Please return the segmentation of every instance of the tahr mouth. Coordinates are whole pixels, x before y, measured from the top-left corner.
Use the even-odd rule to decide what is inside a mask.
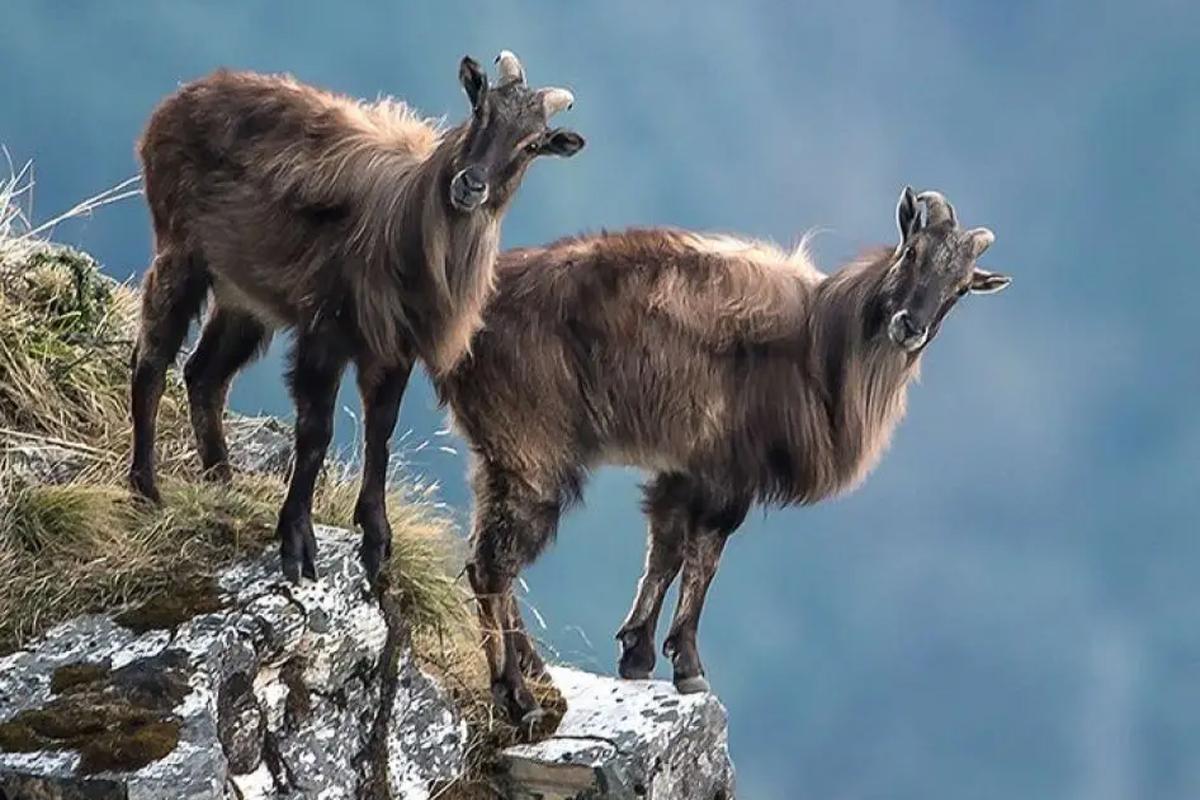
[[[929,331],[928,327],[915,325],[911,316],[907,311],[902,310],[897,312],[890,318],[887,328],[888,336],[893,343],[907,352],[913,353],[921,349],[928,341]]]

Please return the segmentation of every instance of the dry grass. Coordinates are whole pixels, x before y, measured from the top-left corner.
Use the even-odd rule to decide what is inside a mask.
[[[0,185],[0,650],[17,647],[55,623],[83,611],[110,609],[145,599],[182,580],[207,576],[235,559],[268,545],[284,487],[278,476],[242,476],[228,489],[200,482],[179,374],[171,373],[159,416],[159,461],[166,497],[161,509],[133,502],[123,484],[130,436],[127,415],[128,368],[137,316],[137,291],[105,277],[88,255],[44,242],[37,234],[57,221],[129,195],[129,182],[91,198],[43,226],[32,227],[23,206],[30,186],[27,166]],[[418,632],[444,632],[468,627],[468,597],[453,574],[458,557],[453,524],[436,503],[431,488],[399,480],[389,503],[395,535],[394,582]],[[323,477],[314,505],[314,518],[328,524],[351,528],[357,480],[336,467]],[[29,443],[54,443],[61,458],[74,464],[71,481],[56,485],[40,483],[18,466]]]
[[[115,610],[161,596],[165,590],[208,578],[225,565],[270,546],[284,485],[279,476],[239,475],[230,488],[200,481],[183,391],[177,372],[171,372],[159,416],[159,461],[164,504],[155,508],[132,500],[123,483],[130,437],[127,416],[128,366],[137,314],[137,291],[104,277],[89,256],[39,239],[20,206],[27,193],[27,171],[22,169],[0,184],[0,653],[18,648],[53,625],[82,612]],[[496,716],[469,596],[457,574],[463,559],[452,521],[435,499],[434,488],[409,479],[397,481],[388,505],[395,537],[392,581],[412,624],[414,646],[423,665],[440,677],[462,708],[471,731],[468,776],[441,791],[441,798],[494,797],[491,769],[498,748],[522,739],[521,733]],[[314,501],[315,520],[350,528],[358,478],[334,466],[323,477]],[[72,465],[69,481],[45,484],[20,466],[23,448],[31,442],[54,444]],[[77,214],[127,195],[127,184],[78,206]]]
[[[181,578],[209,575],[235,558],[263,548],[271,539],[284,484],[273,476],[244,476],[228,489],[199,481],[181,385],[173,375],[160,411],[161,462],[167,501],[158,509],[132,501],[123,485],[129,438],[126,403],[131,334],[136,320],[135,292],[104,277],[90,258],[76,252],[39,243],[20,242],[21,260],[11,258],[11,239],[0,237],[0,262],[0,440],[10,467],[0,473],[0,647],[16,647],[55,623],[83,611],[111,608],[146,598]],[[451,572],[456,540],[451,521],[439,510],[430,490],[399,483],[392,496],[396,584],[417,630],[464,623],[468,599]],[[54,442],[83,468],[68,484],[50,486],[23,477],[12,456],[33,438]],[[324,477],[313,507],[319,522],[351,528],[357,482],[336,468]]]
[[[173,587],[196,584],[238,558],[256,554],[273,543],[275,521],[284,486],[278,477],[241,475],[230,488],[175,475],[164,480],[164,504],[160,509],[135,501],[118,481],[100,481],[94,476],[57,486],[9,477],[0,493],[0,649],[16,648],[58,622],[83,612],[109,610],[156,598]],[[467,598],[451,571],[456,555],[455,540],[447,536],[448,522],[428,497],[405,495],[398,488],[391,501],[395,529],[393,574],[415,631],[466,644],[469,625]],[[352,527],[344,496],[350,493],[346,483],[325,479],[315,499],[314,516],[318,521],[342,527]]]

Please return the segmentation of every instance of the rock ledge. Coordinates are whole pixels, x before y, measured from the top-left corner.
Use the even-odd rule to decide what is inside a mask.
[[[141,800],[145,799],[214,800],[294,797],[355,798],[384,765],[370,763],[382,755],[392,797],[427,798],[432,784],[453,779],[463,768],[466,729],[447,694],[415,665],[407,647],[400,654],[398,672],[386,688],[378,666],[389,633],[379,606],[369,596],[357,556],[357,536],[333,528],[318,529],[321,581],[292,588],[278,578],[278,557],[268,554],[222,572],[198,614],[168,629],[148,629],[124,616],[125,626],[108,616],[85,615],[58,626],[29,647],[0,660],[0,797],[45,800]],[[368,746],[383,688],[396,691],[386,748]],[[133,735],[111,746],[104,737],[117,726],[114,707],[133,720]],[[150,738],[141,727],[175,736]]]
[[[508,748],[502,754],[512,800],[589,800],[596,798],[627,800],[733,800],[734,774],[727,747],[726,712],[714,694],[679,695],[669,682],[616,680],[565,667],[551,667],[554,682],[566,699],[568,709],[557,731],[545,741]]]

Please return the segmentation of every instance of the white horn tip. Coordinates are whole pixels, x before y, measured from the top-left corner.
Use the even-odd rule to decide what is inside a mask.
[[[970,244],[973,250],[974,257],[977,258],[989,248],[995,241],[995,234],[987,228],[983,227],[971,229],[968,234]]]
[[[542,99],[545,115],[549,117],[563,110],[572,108],[574,103],[575,99],[572,93],[565,89],[556,87],[545,90]]]
[[[513,52],[509,50],[502,50],[495,60],[500,75],[504,80],[511,81],[519,81],[523,82],[525,79],[524,70],[519,60]]]

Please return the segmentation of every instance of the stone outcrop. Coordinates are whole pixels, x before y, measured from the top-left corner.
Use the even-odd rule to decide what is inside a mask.
[[[551,667],[552,677],[567,702],[567,711],[555,733],[541,742],[507,748],[502,754],[502,766],[509,782],[508,795],[514,800],[733,800],[734,774],[727,747],[725,710],[714,694],[679,695],[669,682],[616,680],[565,667]]]
[[[169,601],[113,616],[82,616],[57,627],[36,644],[0,660],[0,796],[8,798],[175,798],[190,800],[294,797],[359,798],[369,783],[383,776],[393,798],[427,798],[432,785],[455,778],[463,767],[466,730],[447,694],[416,666],[401,637],[394,676],[379,668],[390,634],[379,605],[369,596],[357,556],[357,536],[325,527],[318,532],[322,581],[293,587],[279,580],[277,558],[271,554],[236,566],[221,574],[213,586],[187,587]],[[391,714],[380,726],[376,717],[384,693],[392,695]],[[195,614],[162,613],[162,608],[190,610]],[[372,741],[375,730],[384,731],[384,742]]]

